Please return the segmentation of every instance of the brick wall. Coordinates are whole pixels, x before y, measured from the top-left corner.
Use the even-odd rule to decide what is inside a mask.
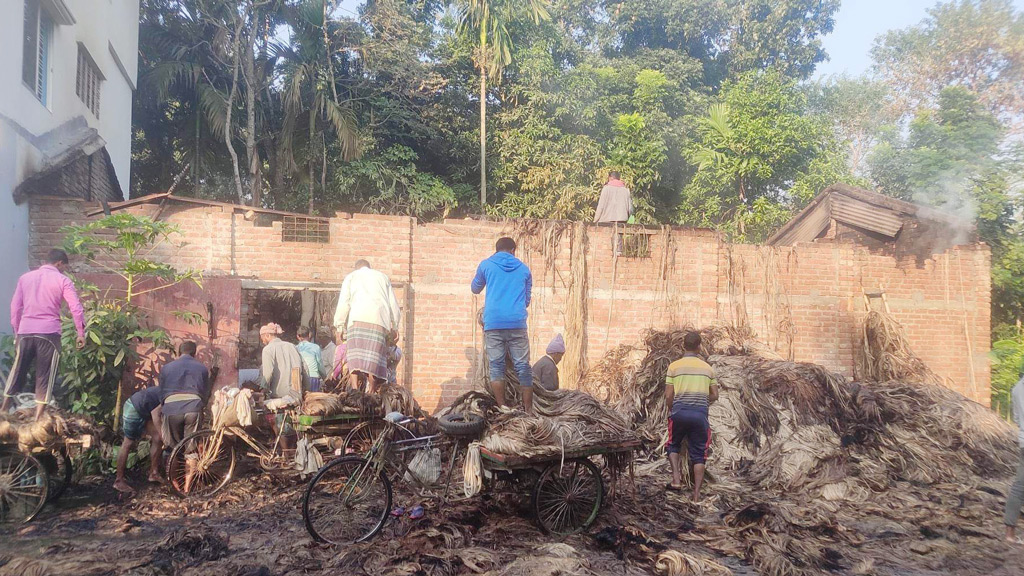
[[[534,295],[530,313],[530,340],[536,358],[554,333],[564,331],[572,261],[586,253],[588,291],[585,335],[565,333],[566,339],[584,337],[588,359],[599,359],[607,349],[622,343],[637,343],[647,328],[747,322],[773,347],[799,361],[816,362],[851,376],[859,323],[865,309],[863,294],[884,288],[892,312],[905,327],[916,352],[957,391],[986,404],[989,399],[990,253],[984,244],[961,245],[921,261],[918,255],[895,257],[847,243],[820,242],[780,248],[727,244],[712,230],[646,228],[651,254],[646,258],[612,258],[612,227],[587,225],[587,247],[573,247],[571,224],[552,221],[505,223],[454,220],[421,225],[411,218],[342,214],[330,219],[330,244],[282,242],[280,221],[261,226],[229,208],[172,204],[165,207],[141,206],[130,210],[168,220],[183,229],[185,246],[161,246],[158,257],[177,266],[201,268],[208,277],[237,280],[216,289],[233,304],[222,306],[223,335],[234,329],[234,348],[225,341],[217,347],[223,367],[236,357],[242,288],[283,288],[338,286],[357,258],[365,258],[403,287],[406,322],[402,337],[405,354],[405,380],[427,410],[444,405],[469,387],[478,361],[481,333],[474,319],[484,299],[472,295],[468,287],[479,261],[492,254],[495,238],[508,234],[520,241],[519,255],[534,271]],[[31,255],[34,261],[60,240],[59,226],[81,219],[90,207],[83,203],[40,198],[31,201]],[[206,306],[201,293],[175,300],[174,305]]]

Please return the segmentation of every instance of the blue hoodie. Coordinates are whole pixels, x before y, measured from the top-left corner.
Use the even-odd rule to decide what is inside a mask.
[[[529,268],[512,254],[504,252],[498,252],[480,263],[470,288],[474,294],[480,294],[486,286],[484,315],[483,313],[484,330],[515,329],[527,329],[527,308],[530,304],[532,288],[532,276]]]

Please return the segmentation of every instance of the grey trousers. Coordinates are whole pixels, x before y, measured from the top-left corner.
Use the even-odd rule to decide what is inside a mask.
[[[1005,525],[1013,527],[1017,525],[1018,520],[1021,514],[1021,509],[1024,504],[1024,447],[1021,450],[1021,460],[1018,466],[1015,480],[1011,486],[1007,498],[1004,521]]]

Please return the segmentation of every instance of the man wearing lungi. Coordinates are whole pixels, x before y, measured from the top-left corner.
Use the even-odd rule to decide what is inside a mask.
[[[6,413],[10,407],[13,397],[26,387],[30,367],[35,366],[35,380],[36,420],[40,417],[45,406],[51,402],[61,351],[61,302],[67,302],[77,333],[77,348],[85,347],[84,311],[72,281],[62,273],[68,265],[68,256],[63,250],[53,249],[48,254],[44,265],[19,277],[10,308],[12,325],[16,338],[16,350],[14,362],[5,385],[0,413]]]
[[[391,349],[397,341],[401,312],[396,295],[389,279],[385,274],[372,269],[367,261],[362,259],[356,262],[354,271],[347,275],[343,282],[334,319],[334,325],[337,331],[344,332],[345,337],[347,365],[351,373],[350,382],[353,389],[358,389],[360,375],[366,376],[370,385],[369,392],[376,393],[378,389],[388,378],[388,360]]]

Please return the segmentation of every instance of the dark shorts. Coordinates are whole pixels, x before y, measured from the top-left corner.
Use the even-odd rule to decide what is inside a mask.
[[[310,377],[309,380],[309,392],[320,392],[321,390],[322,383],[320,378],[314,378]]]
[[[711,442],[711,431],[708,420],[707,414],[696,410],[679,410],[672,413],[669,420],[669,440],[666,446],[666,453],[680,453],[681,443],[685,438],[688,442],[688,456],[691,464],[703,464],[706,459],[707,451]]]
[[[13,396],[24,391],[28,383],[29,368],[35,366],[35,378],[34,389],[36,403],[47,404],[52,402],[54,383],[57,375],[61,346],[60,334],[23,334],[18,337],[15,358],[4,389],[5,396]]]
[[[140,415],[130,400],[126,400],[123,406],[122,415],[122,428],[124,437],[131,440],[136,441],[140,439],[145,431],[147,420]]]

